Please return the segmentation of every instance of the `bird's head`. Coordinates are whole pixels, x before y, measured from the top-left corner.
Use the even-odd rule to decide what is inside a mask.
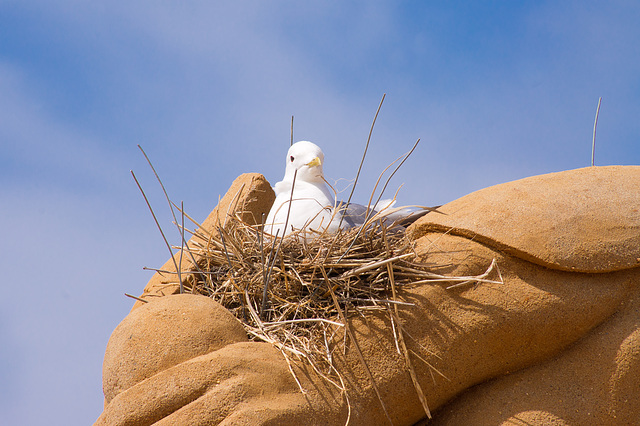
[[[307,182],[323,182],[323,169],[324,155],[321,149],[313,143],[308,141],[300,141],[291,146],[287,153],[286,165],[285,180],[293,180],[294,173],[296,176],[296,180],[301,180]]]

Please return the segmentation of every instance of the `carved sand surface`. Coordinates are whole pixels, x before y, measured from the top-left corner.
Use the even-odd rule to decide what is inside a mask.
[[[134,308],[111,335],[103,365],[104,410],[95,425],[208,424],[239,425],[342,425],[349,419],[350,425],[405,425],[596,424],[627,425],[640,424],[640,166],[589,167],[533,177],[486,188],[442,206],[441,214],[429,213],[406,230],[416,257],[434,273],[448,277],[487,277],[484,281],[448,288],[453,282],[404,284],[396,293],[397,322],[382,310],[348,317],[347,327],[337,327],[333,339],[341,345],[332,354],[332,362],[340,372],[346,394],[318,374],[312,366],[288,356],[271,344],[250,340],[240,321],[219,303],[203,295],[181,294],[171,258],[150,280]],[[255,224],[268,212],[275,196],[268,182],[259,174],[240,175],[201,227],[209,233],[224,222],[230,208],[238,211],[246,223]],[[200,259],[183,258],[181,271],[193,271]],[[423,392],[433,419],[428,420],[417,389]],[[181,278],[186,288],[196,278],[185,272]],[[407,353],[411,360],[411,372],[407,367]],[[398,334],[406,336],[399,345]]]

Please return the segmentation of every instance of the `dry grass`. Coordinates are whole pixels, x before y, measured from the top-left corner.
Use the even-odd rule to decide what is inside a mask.
[[[431,417],[426,397],[420,385],[412,360],[418,359],[428,365],[434,373],[444,376],[417,353],[407,348],[407,337],[397,311],[400,305],[411,305],[397,296],[404,285],[449,283],[449,288],[472,283],[501,283],[496,281],[486,278],[497,268],[494,261],[484,274],[467,277],[451,277],[429,272],[445,265],[430,265],[420,261],[414,250],[413,242],[407,239],[403,227],[386,228],[379,213],[370,218],[360,227],[333,233],[293,233],[283,239],[264,234],[261,227],[243,222],[235,204],[241,198],[238,192],[223,221],[211,230],[206,230],[166,197],[170,205],[182,214],[180,224],[174,214],[174,220],[181,233],[181,246],[169,248],[180,252],[178,260],[173,256],[181,291],[207,295],[222,305],[238,318],[253,339],[270,343],[282,352],[301,391],[306,392],[292,369],[292,360],[306,362],[322,377],[342,392],[350,409],[349,396],[341,372],[332,359],[334,351],[346,345],[348,338],[366,372],[387,419],[391,421],[372,374],[349,326],[348,318],[355,315],[364,315],[373,310],[385,312],[389,317],[398,353],[402,355],[416,391],[427,416]],[[185,229],[185,216],[195,225],[196,232]],[[194,270],[184,270],[182,258],[190,260]],[[385,214],[391,214],[398,209],[392,208]],[[186,241],[186,234],[194,236]]]
[[[306,361],[319,374],[348,396],[341,374],[333,362],[333,351],[341,346],[335,336],[349,337],[363,365],[368,369],[348,326],[347,318],[354,315],[366,315],[370,310],[385,311],[390,317],[398,351],[402,355],[426,414],[430,416],[426,398],[410,361],[418,355],[408,350],[397,309],[398,305],[412,305],[398,299],[398,292],[405,284],[453,282],[457,285],[473,282],[495,282],[486,279],[488,273],[475,277],[447,277],[429,272],[430,265],[418,261],[411,242],[405,237],[403,228],[387,229],[376,216],[361,227],[330,234],[318,234],[311,238],[296,233],[283,239],[264,235],[259,227],[243,223],[237,215],[228,215],[225,223],[209,233],[199,227],[188,245],[176,248],[187,251],[190,257],[198,260],[198,271],[181,271],[183,276],[190,274],[195,278],[185,285],[185,291],[207,295],[227,308],[240,320],[252,338],[270,343],[279,348],[289,363],[294,359]],[[378,391],[372,376],[373,390]]]

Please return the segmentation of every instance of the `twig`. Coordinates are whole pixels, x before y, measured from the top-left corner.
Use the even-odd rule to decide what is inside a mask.
[[[165,187],[150,159],[145,152],[142,147],[138,143],[138,147],[147,161],[163,191],[165,197],[169,205],[171,213],[173,217],[174,222],[177,226],[177,219],[173,207],[174,205],[171,201],[169,197]],[[183,245],[187,245],[184,234],[184,226],[181,227],[180,232]],[[198,264],[191,253],[191,258],[193,263],[196,267],[196,269],[200,270]],[[181,293],[183,292],[182,281],[181,282]],[[183,215],[185,210],[180,209]],[[202,271],[199,272],[202,274]]]
[[[415,256],[414,253],[407,253],[390,258],[373,262],[364,265],[358,268],[349,271],[341,275],[341,278],[345,278],[358,275],[369,270],[377,268],[388,264],[392,262],[410,257]]]
[[[392,324],[398,323],[396,347],[398,350],[401,345],[401,352],[404,357],[406,366],[419,399],[428,418],[431,419],[431,415],[426,398],[422,389],[411,361],[410,355],[404,337],[403,329],[399,314],[398,305],[394,305],[393,310],[389,307],[390,318]],[[387,273],[392,292],[392,299],[397,301],[397,295],[395,279],[392,263],[388,262],[386,265]],[[386,233],[383,233],[382,237],[389,256],[392,256],[392,250],[387,238]]]
[[[148,303],[149,301],[136,296],[130,295],[132,294],[124,293],[124,295],[131,298],[141,302]]]
[[[262,322],[265,327],[281,325],[288,324],[300,323],[304,323],[319,322],[334,325],[343,328],[344,324],[333,321],[328,320],[321,318],[310,318],[308,319],[299,319],[289,320],[274,322]]]
[[[401,347],[407,369],[409,371],[411,379],[419,399],[428,418],[432,418],[430,410],[425,396],[416,374],[415,370],[412,364],[408,349],[403,334],[402,326],[398,326],[398,340]],[[393,273],[393,269],[390,263],[386,263],[387,270],[392,290],[393,299],[397,298],[395,282]],[[394,304],[391,314],[392,317],[394,317],[396,322],[400,325],[398,306]]]
[[[298,386],[299,389],[302,394],[306,396],[307,392],[303,387],[299,379],[294,371],[290,360],[283,347],[282,348],[281,346],[280,351],[286,362],[290,373],[293,377]]]
[[[264,288],[268,287],[267,286],[267,269],[265,269],[264,241],[264,231],[265,219],[265,215],[263,212],[261,219],[261,226],[256,231],[256,236],[258,239],[260,247],[260,264],[262,275]],[[242,313],[246,317],[246,313]]]
[[[233,266],[226,246],[225,239],[223,235],[223,232],[222,227],[218,226],[218,229],[219,233],[223,246],[228,263],[230,272],[233,271]],[[241,291],[241,290],[235,283],[232,273],[230,275],[230,281],[233,286],[237,291]]]
[[[182,262],[185,242],[184,233],[184,215],[182,212],[181,217],[182,221],[181,222],[181,245],[179,261],[178,271],[178,277],[180,285],[179,286],[180,290],[180,294],[184,294],[184,289],[183,282],[181,277],[182,267]],[[185,211],[184,210],[183,201],[181,201],[181,212]]]
[[[411,149],[404,157],[400,164],[396,167],[387,180],[374,205],[375,206],[380,200],[389,182],[394,175],[403,164],[413,152],[417,146],[421,139],[418,139]],[[363,230],[367,227],[366,224],[370,218],[367,210],[367,214],[365,218],[365,224],[360,227],[350,246],[347,249],[340,258],[339,261],[341,261],[352,248],[354,243],[360,235]]]
[[[591,166],[594,166],[595,152],[596,130],[598,119],[600,107],[601,105],[602,97],[600,97],[598,103],[595,117],[593,130],[592,149],[591,162]]]
[[[147,197],[138,180],[135,175],[135,174],[131,169],[131,173],[138,187],[142,194],[149,209],[158,228],[167,247],[170,252],[171,258],[177,271],[179,270],[175,259],[174,254],[168,241],[161,227],[155,214]],[[182,281],[180,281],[180,286],[182,289]]]
[[[348,324],[346,317],[343,311],[340,307],[324,267],[320,266],[320,269],[322,273],[336,308],[345,327],[345,329],[351,340],[361,363],[366,372],[387,419],[392,426],[394,422],[391,420],[374,378],[366,362],[359,346],[351,329]]]
[[[402,160],[390,175],[386,181],[374,205],[375,206],[379,202],[385,191],[390,181],[395,174],[409,157],[411,155],[418,145],[420,141],[420,139],[418,139],[413,146],[410,151],[406,154]]]
[[[385,98],[387,94],[383,94],[383,95],[377,110],[372,123],[367,140],[360,164],[351,191],[344,208],[348,208],[356,187],[358,180],[368,149],[372,135],[373,130],[379,113]],[[341,225],[343,220],[344,214],[340,219],[338,229]]]
[[[146,153],[141,146],[142,145],[137,144],[138,147],[144,156],[153,172],[161,187],[165,196],[165,197],[169,204],[170,210],[172,214],[175,223],[177,223],[177,219],[175,214],[173,208],[172,204],[168,196],[168,194],[161,180],[152,163]]]
[[[475,277],[462,277],[458,278],[461,282],[447,287],[446,289],[450,289],[458,287],[466,284],[472,282],[480,283],[481,282],[485,283],[500,284],[504,284],[501,274],[498,272],[501,281],[497,281],[489,280],[485,279],[491,272],[494,268],[497,268],[497,263],[495,259],[493,259],[492,262],[485,273],[482,274]],[[468,280],[463,281],[466,278]]]
[[[403,155],[399,157],[387,166],[385,168],[380,174],[376,182],[372,191],[368,202],[368,206],[374,206],[371,208],[376,208],[377,202],[373,205],[373,198],[377,190],[378,185],[379,185],[382,178],[389,168],[390,168],[396,163],[402,159],[405,155],[403,153]],[[365,218],[365,223],[368,219],[369,210],[367,210],[367,215]]]

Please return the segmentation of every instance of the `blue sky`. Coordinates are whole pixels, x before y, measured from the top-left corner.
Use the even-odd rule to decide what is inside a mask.
[[[589,166],[593,125],[598,96],[603,98],[598,125],[596,165],[640,164],[640,7],[635,1],[552,1],[326,2],[258,1],[218,2],[122,1],[104,2],[0,1],[0,229],[3,296],[0,305],[0,424],[90,424],[102,410],[101,361],[109,335],[133,304],[123,293],[139,294],[151,275],[141,267],[160,267],[169,255],[129,171],[135,170],[172,242],[179,243],[160,190],[136,145],[141,144],[152,160],[172,198],[196,218],[203,219],[239,173],[262,172],[273,184],[282,177],[293,114],[295,139],[316,141],[325,152],[328,179],[353,178],[381,95],[386,94],[356,197],[364,202],[381,170],[421,138],[420,147],[391,182],[394,188],[404,184],[399,196],[400,204],[438,205],[486,186],[537,174]]]

